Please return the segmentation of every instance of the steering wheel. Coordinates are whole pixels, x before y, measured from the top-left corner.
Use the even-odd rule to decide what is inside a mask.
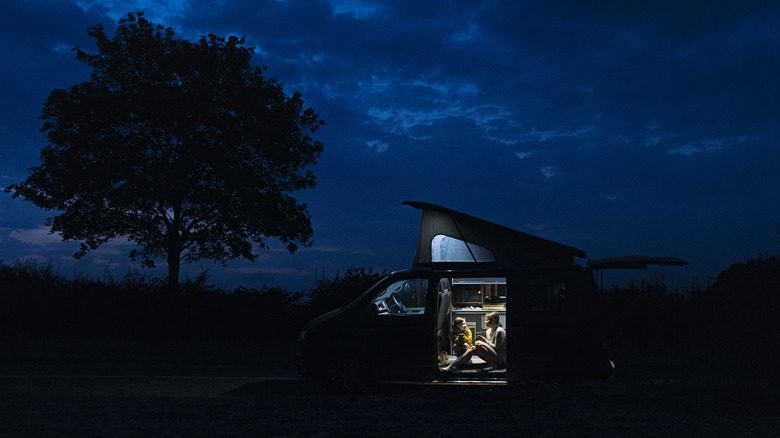
[[[392,293],[390,297],[392,298],[393,302],[394,305],[399,309],[399,313],[404,313],[408,312],[405,306],[398,298],[396,293]]]

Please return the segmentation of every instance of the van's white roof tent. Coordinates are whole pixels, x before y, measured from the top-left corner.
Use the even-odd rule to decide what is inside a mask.
[[[422,202],[406,201],[402,203],[423,211],[413,268],[423,269],[450,264],[472,263],[476,265],[500,269],[517,269],[568,268],[574,266],[574,257],[587,258],[586,253],[579,249],[551,241],[436,205]]]

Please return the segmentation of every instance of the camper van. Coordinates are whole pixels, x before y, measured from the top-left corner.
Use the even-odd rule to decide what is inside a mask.
[[[599,312],[599,293],[591,270],[577,266],[573,259],[587,257],[584,251],[534,236],[433,204],[407,201],[403,203],[422,211],[422,220],[412,269],[392,273],[349,304],[312,320],[301,331],[297,356],[299,371],[304,378],[351,383],[380,381],[474,384],[503,384],[533,380],[577,381],[608,378],[613,368],[605,347],[604,319]]]

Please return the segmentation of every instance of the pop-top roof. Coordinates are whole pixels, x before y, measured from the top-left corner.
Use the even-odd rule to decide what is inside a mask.
[[[404,203],[422,211],[422,219],[413,267],[418,268],[428,268],[445,264],[455,264],[470,263],[475,265],[500,269],[568,268],[574,266],[574,257],[586,258],[586,253],[579,249],[551,241],[446,208],[437,205],[421,202],[405,201]]]

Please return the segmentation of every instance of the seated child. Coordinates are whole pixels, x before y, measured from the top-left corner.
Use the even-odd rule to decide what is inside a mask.
[[[459,357],[465,353],[473,347],[473,343],[472,332],[468,327],[464,318],[462,317],[456,317],[454,321],[450,336],[452,342],[454,354]]]

